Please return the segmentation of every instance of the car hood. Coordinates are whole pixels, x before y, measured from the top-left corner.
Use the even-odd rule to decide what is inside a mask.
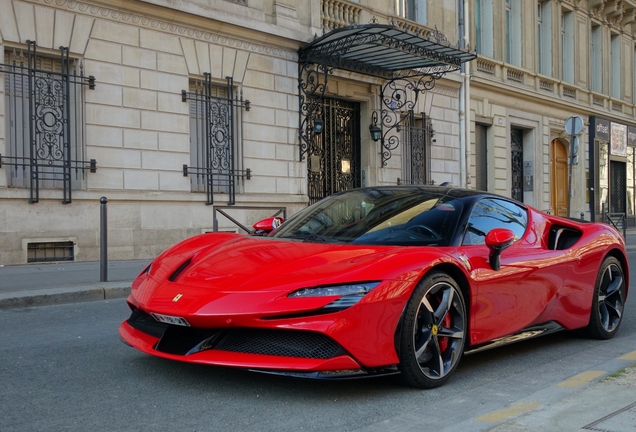
[[[319,308],[332,301],[332,297],[312,297],[304,299],[300,308],[298,299],[286,298],[289,292],[302,288],[351,282],[382,281],[400,279],[407,281],[414,280],[422,269],[422,260],[434,260],[438,253],[431,248],[422,248],[386,246],[366,246],[339,244],[314,243],[258,237],[222,234],[200,236],[186,241],[166,251],[154,261],[148,274],[143,274],[133,285],[133,295],[141,307],[155,311],[175,311],[175,303],[179,303],[182,313],[198,311],[204,313],[256,313],[255,306],[269,303],[268,307],[256,308],[261,311],[280,312],[297,309]],[[403,259],[413,253],[417,253],[417,259]],[[272,307],[271,302],[276,302],[278,306]],[[180,293],[182,297],[175,301]]]

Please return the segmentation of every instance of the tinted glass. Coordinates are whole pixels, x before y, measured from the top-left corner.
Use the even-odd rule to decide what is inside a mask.
[[[517,238],[521,238],[525,232],[527,225],[527,212],[525,208],[508,201],[496,199],[482,199],[476,203],[471,212],[463,242],[464,245],[484,244],[487,233],[494,228],[505,228],[511,230]]]
[[[363,189],[351,191],[329,197],[303,210],[287,221],[273,233],[271,237],[320,242],[345,242],[355,244],[384,245],[447,245],[454,235],[462,208],[461,202],[447,195],[415,189]]]

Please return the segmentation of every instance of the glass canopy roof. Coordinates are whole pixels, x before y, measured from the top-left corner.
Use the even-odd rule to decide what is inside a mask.
[[[465,49],[452,46],[439,30],[431,31],[428,35],[412,34],[401,28],[390,25],[376,24],[366,24],[335,29],[304,46],[299,51],[299,63],[316,63],[331,68],[342,69],[387,79],[420,75],[441,75],[459,69],[462,63],[472,60],[477,56]]]

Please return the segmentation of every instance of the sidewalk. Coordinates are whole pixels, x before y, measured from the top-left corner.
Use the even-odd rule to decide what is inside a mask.
[[[127,297],[133,280],[150,262],[150,260],[132,260],[128,261],[112,261],[108,263],[107,282],[100,282],[100,262],[63,262],[9,266],[0,266],[0,309],[18,308],[100,300]]]

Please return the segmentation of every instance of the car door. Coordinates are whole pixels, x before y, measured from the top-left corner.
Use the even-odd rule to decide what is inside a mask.
[[[497,198],[483,198],[474,204],[466,228],[462,248],[470,265],[470,275],[472,288],[471,299],[471,344],[478,344],[514,333],[536,322],[546,311],[546,307],[562,285],[567,269],[567,264],[559,260],[562,251],[550,251],[543,249],[531,222],[526,208],[511,201]],[[499,270],[493,270],[489,263],[489,251],[485,243],[485,236],[492,228],[505,228],[511,230],[518,239],[501,254],[501,266]]]

